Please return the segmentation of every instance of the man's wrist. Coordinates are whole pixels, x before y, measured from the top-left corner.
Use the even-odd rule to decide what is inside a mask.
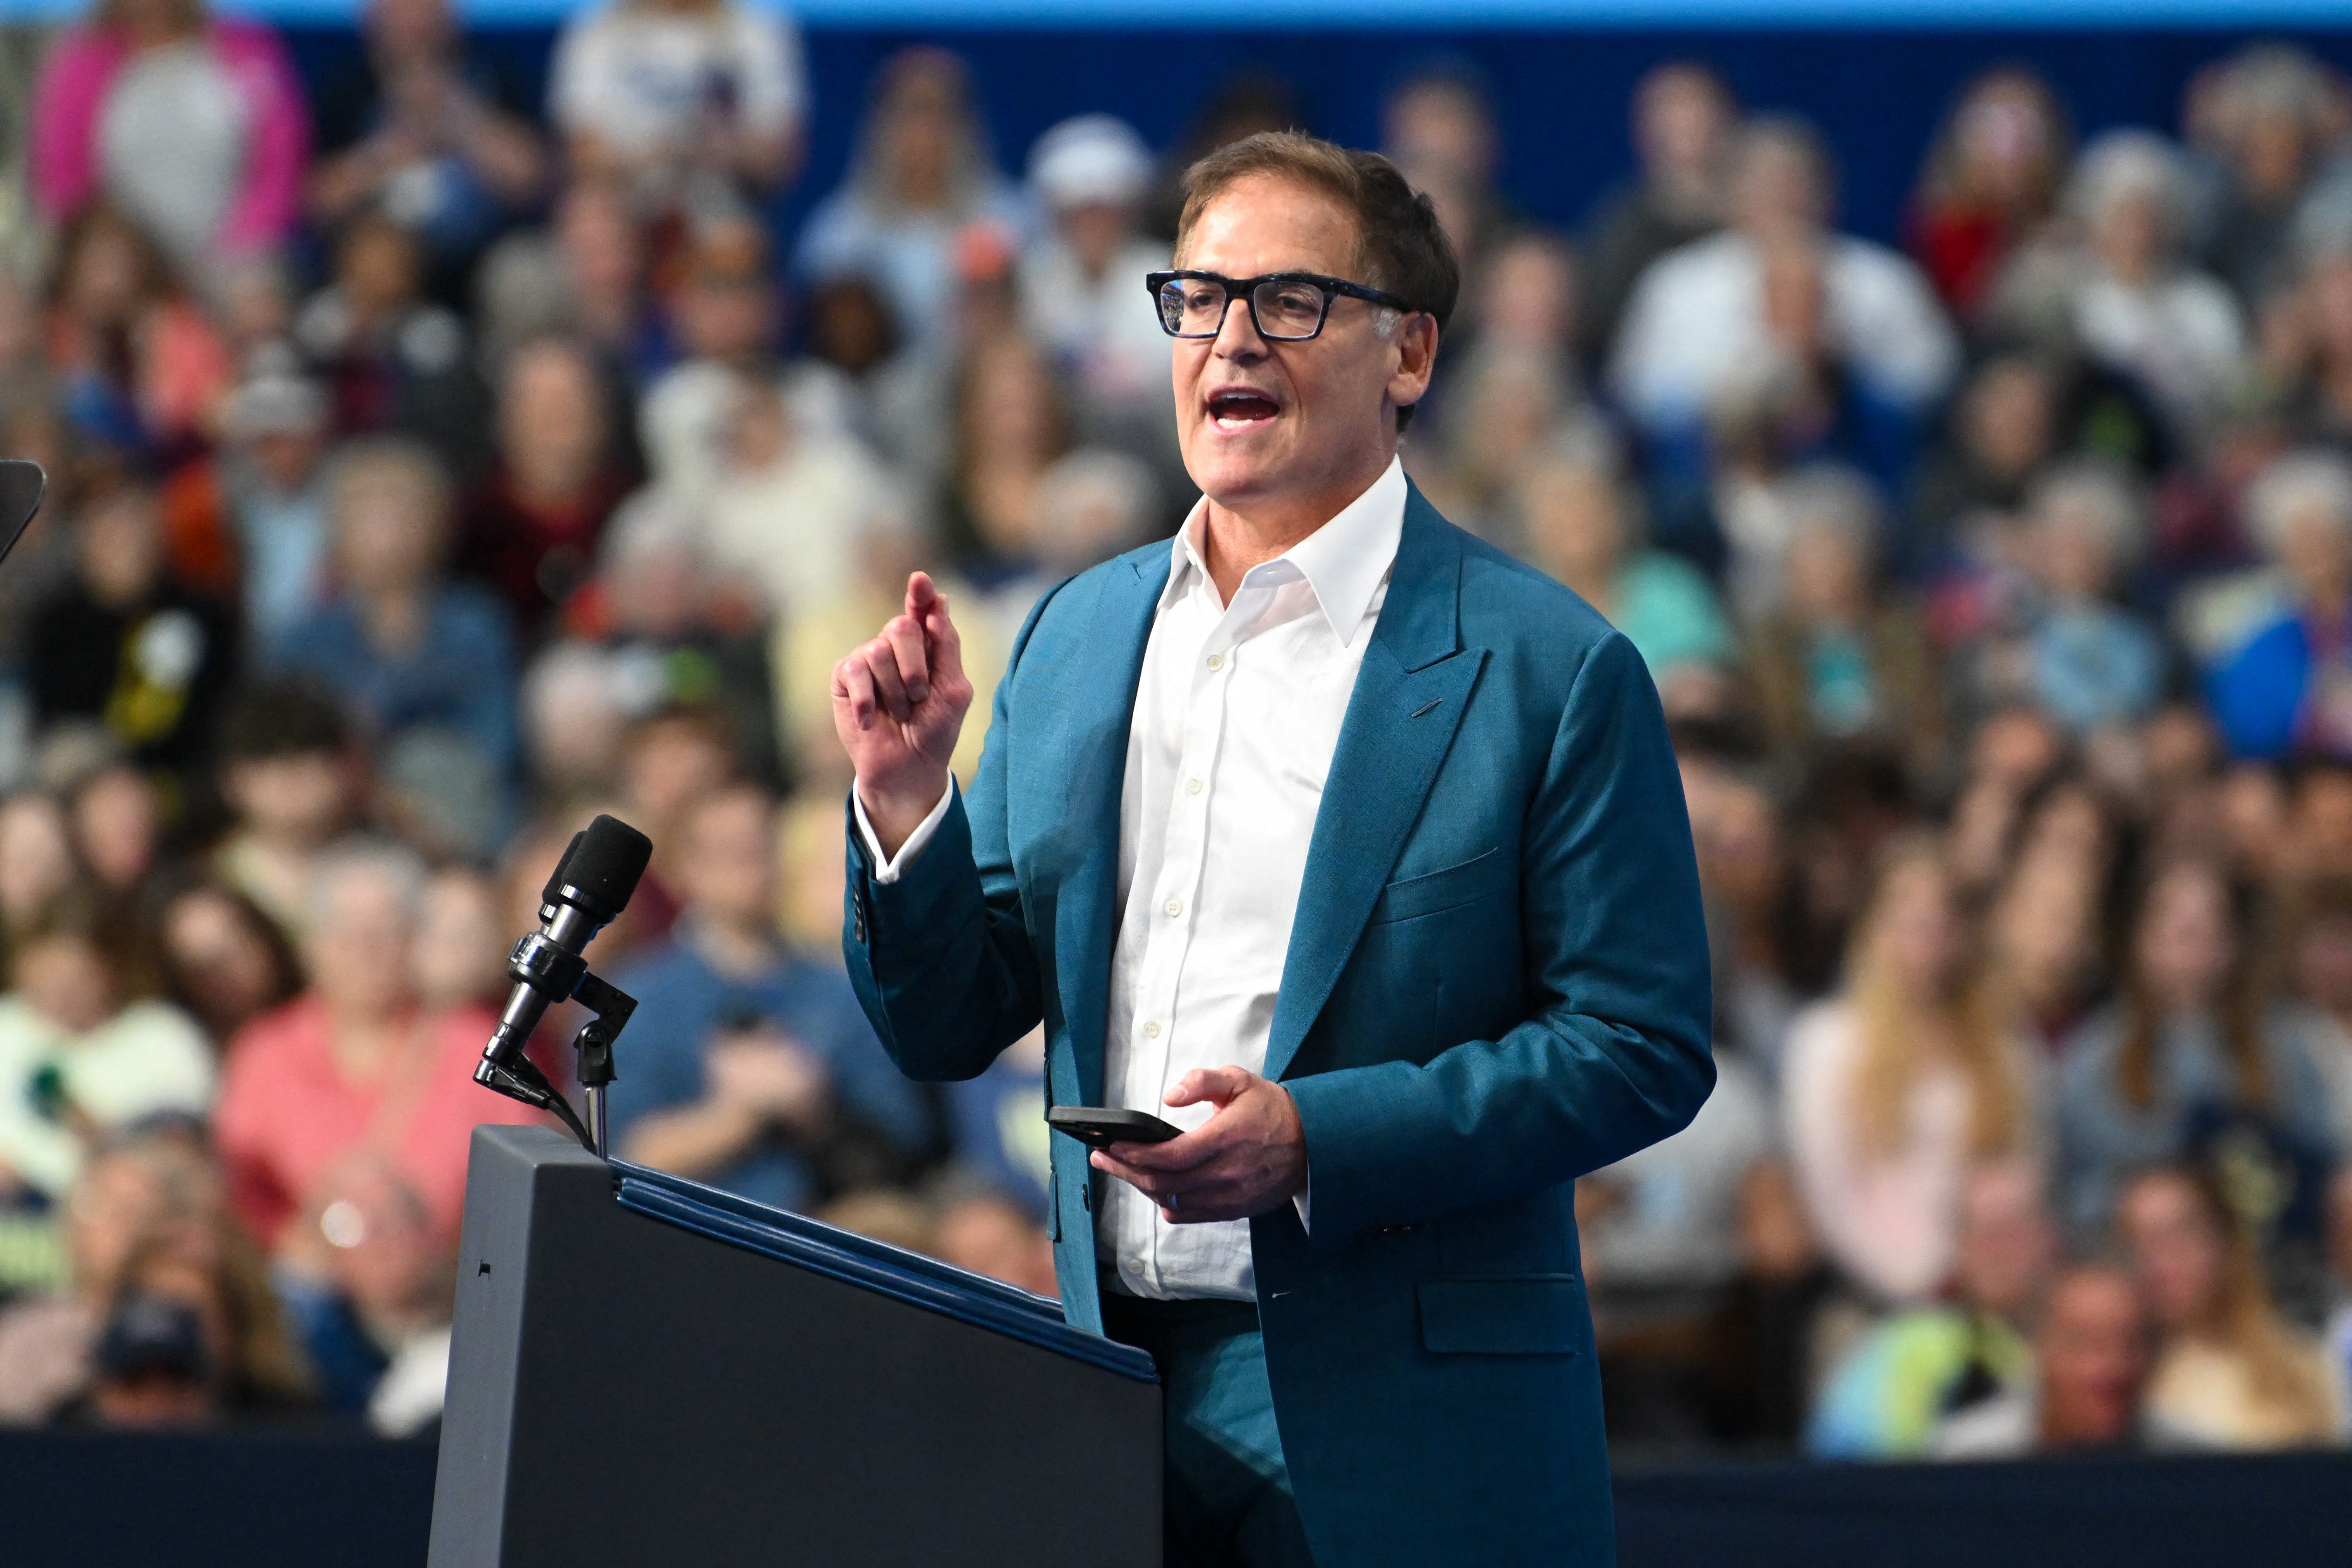
[[[854,784],[864,816],[886,860],[895,859],[908,839],[938,806],[950,787],[950,774],[943,768],[935,783],[879,790],[861,778]]]

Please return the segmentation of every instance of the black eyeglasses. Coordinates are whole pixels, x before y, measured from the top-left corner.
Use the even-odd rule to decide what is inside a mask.
[[[1405,313],[1417,309],[1399,296],[1339,279],[1290,271],[1239,280],[1202,270],[1150,272],[1145,279],[1153,295],[1163,329],[1173,338],[1213,339],[1221,331],[1231,301],[1237,297],[1246,298],[1257,334],[1270,341],[1295,342],[1315,339],[1322,331],[1335,298],[1345,296]]]

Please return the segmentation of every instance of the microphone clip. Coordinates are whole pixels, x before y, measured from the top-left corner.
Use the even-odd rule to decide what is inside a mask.
[[[601,1159],[610,1158],[605,1090],[617,1076],[613,1047],[638,1005],[635,998],[588,971],[584,959],[568,952],[536,932],[518,942],[509,965],[514,975],[545,984],[549,994],[577,1001],[593,1015],[575,1033],[572,1043],[578,1059],[577,1076],[585,1094],[587,1117],[584,1123],[565,1097],[519,1048],[509,1054],[486,1056],[475,1068],[474,1080],[488,1089],[556,1116],[590,1152]]]

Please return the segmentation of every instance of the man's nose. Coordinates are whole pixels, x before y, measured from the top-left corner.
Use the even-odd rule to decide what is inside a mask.
[[[1245,296],[1237,295],[1228,300],[1218,332],[1213,343],[1213,352],[1217,358],[1253,360],[1265,357],[1269,351],[1266,342],[1258,331],[1250,302]]]

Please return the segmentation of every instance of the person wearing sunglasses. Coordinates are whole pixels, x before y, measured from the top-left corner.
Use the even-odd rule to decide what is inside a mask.
[[[845,952],[862,1002],[901,1068],[919,1079],[967,1079],[1042,1021],[1052,1102],[1164,1116],[1176,1136],[1099,1150],[1055,1136],[1050,1231],[1069,1321],[1150,1351],[1164,1381],[1167,1561],[1171,1564],[1607,1564],[1614,1560],[1601,1397],[1572,1211],[1571,1181],[1685,1126],[1712,1087],[1706,944],[1680,782],[1654,690],[1633,647],[1573,594],[1451,526],[1409,482],[1396,454],[1432,374],[1459,274],[1433,208],[1386,161],[1292,132],[1239,141],[1191,168],[1173,269],[1144,278],[1170,340],[1180,443],[1202,497],[1178,536],[1113,559],[1048,593],[1019,636],[969,792],[947,770],[972,693],[950,608],[925,574],[910,577],[904,612],[835,668],[835,725],[853,761]]]

